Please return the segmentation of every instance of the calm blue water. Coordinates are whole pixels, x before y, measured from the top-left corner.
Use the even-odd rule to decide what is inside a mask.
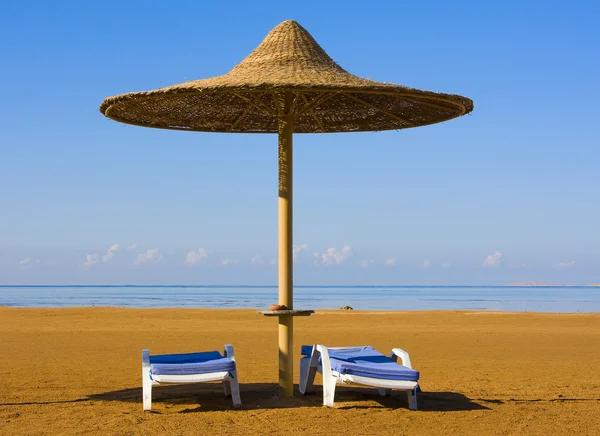
[[[337,308],[347,305],[359,310],[473,310],[535,312],[600,312],[600,288],[588,287],[453,287],[431,286],[338,287],[299,286],[294,289],[294,301],[296,309],[320,309]],[[0,286],[0,306],[37,307],[111,306],[150,308],[185,307],[192,308],[264,308],[277,301],[277,287],[235,286]]]

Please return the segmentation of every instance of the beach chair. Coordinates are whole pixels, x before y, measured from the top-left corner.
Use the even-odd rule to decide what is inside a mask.
[[[300,392],[304,395],[312,392],[315,375],[317,371],[323,375],[323,405],[333,408],[336,384],[341,383],[377,387],[381,396],[389,396],[392,389],[402,390],[407,392],[409,409],[417,410],[417,400],[416,395],[418,387],[419,372],[413,369],[407,352],[399,348],[394,348],[389,358],[370,346],[350,347],[327,347],[320,344],[312,346],[302,346],[301,351],[302,357],[300,363]],[[402,364],[397,363],[399,358]]]
[[[143,410],[151,410],[152,402],[152,386],[160,384],[178,384],[222,381],[226,397],[232,396],[234,408],[241,408],[241,403],[236,365],[233,348],[231,345],[225,345],[223,355],[217,351],[182,354],[150,355],[147,349],[142,350]]]

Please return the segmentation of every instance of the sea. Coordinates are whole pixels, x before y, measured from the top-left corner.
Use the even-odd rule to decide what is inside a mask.
[[[600,287],[572,286],[549,287],[539,286],[520,287],[516,286],[294,286],[294,309],[333,309],[349,306],[356,310],[459,310],[525,312],[600,312]],[[243,308],[264,309],[277,302],[277,286],[176,286],[53,286],[0,286],[0,306],[51,308],[93,306],[114,306],[134,308]]]

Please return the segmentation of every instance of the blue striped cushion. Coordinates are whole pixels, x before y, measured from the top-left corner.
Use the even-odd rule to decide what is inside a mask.
[[[210,352],[160,355],[150,356],[150,372],[154,375],[180,375],[203,374],[217,372],[227,372],[235,370],[235,361],[229,358],[224,357],[217,351],[208,351]]]

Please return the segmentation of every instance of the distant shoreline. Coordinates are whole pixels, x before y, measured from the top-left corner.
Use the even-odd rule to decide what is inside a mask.
[[[503,286],[512,287],[581,287],[600,287],[600,284],[586,284],[584,285],[566,284],[546,283],[536,282],[513,282],[515,283],[510,283]]]
[[[155,288],[257,288],[278,288],[278,284],[265,285],[235,284],[0,284],[0,288],[134,288],[138,287]],[[600,287],[600,283],[590,284],[564,284],[537,282],[513,282],[508,284],[498,285],[409,285],[404,284],[394,285],[321,285],[317,284],[307,285],[294,285],[295,288],[378,288],[382,289],[391,288],[491,288],[514,287]]]

